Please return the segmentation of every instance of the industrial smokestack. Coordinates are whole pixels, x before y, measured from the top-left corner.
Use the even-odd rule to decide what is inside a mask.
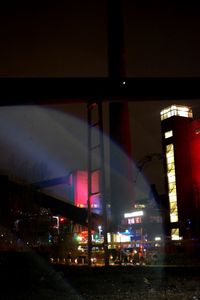
[[[132,206],[133,202],[133,186],[132,173],[130,161],[132,154],[131,144],[130,123],[129,117],[128,102],[122,101],[115,101],[115,99],[110,99],[109,110],[110,134],[111,141],[110,146],[110,193],[112,225],[113,230],[116,230],[120,224],[124,212]],[[122,85],[125,81],[126,73],[124,36],[123,4],[121,0],[108,0],[108,63],[109,79],[117,82]],[[117,150],[116,143],[122,151]]]

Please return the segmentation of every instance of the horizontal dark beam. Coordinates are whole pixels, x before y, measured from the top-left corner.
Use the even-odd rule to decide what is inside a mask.
[[[42,189],[48,187],[54,186],[57,185],[64,184],[68,185],[69,183],[69,176],[62,176],[64,177],[59,177],[47,180],[45,180],[32,184],[33,187],[37,189]]]
[[[42,104],[49,103],[83,102],[93,98],[99,98],[105,101],[117,100],[117,99],[126,101],[151,100],[169,100],[196,99],[200,99],[200,77],[188,77],[162,78],[129,78],[116,80],[112,80],[108,78],[0,78],[0,105]]]
[[[4,178],[3,184],[8,186],[10,195],[13,197],[19,196],[25,199],[25,197],[30,197],[30,195],[37,205],[50,209],[52,214],[59,215],[68,218],[81,225],[86,226],[88,225],[88,220],[87,222],[88,216],[87,209],[77,207],[72,204],[63,201],[54,197],[38,191],[35,186],[29,185],[24,185],[11,181],[6,181],[6,178],[2,177],[1,182]],[[98,225],[102,223],[102,216],[92,213],[92,228],[97,230]],[[30,199],[26,198],[27,202]]]

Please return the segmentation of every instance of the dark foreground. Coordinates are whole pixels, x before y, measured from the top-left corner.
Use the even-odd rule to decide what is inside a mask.
[[[33,299],[38,300],[43,300],[92,299],[152,299],[168,299],[195,300],[200,299],[200,269],[194,266],[186,267],[136,266],[112,266],[107,268],[103,267],[72,266],[60,265],[51,265],[44,260],[37,254],[30,252],[23,253],[19,252],[17,253],[0,253],[0,300],[16,299],[27,300]]]

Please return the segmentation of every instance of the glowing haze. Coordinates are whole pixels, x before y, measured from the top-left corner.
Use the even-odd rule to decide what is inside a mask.
[[[0,111],[0,167],[3,172],[8,174],[13,178],[19,178],[24,181],[32,183],[44,180],[68,175],[70,173],[77,170],[87,170],[87,125],[85,121],[68,113],[45,107],[29,106],[14,106],[10,107],[2,107]],[[144,198],[149,197],[150,189],[148,182],[144,178],[141,173],[136,183],[133,199]],[[105,149],[106,188],[106,195],[109,199],[109,171],[108,156],[109,138],[105,133],[104,137]],[[66,185],[63,184],[45,189],[46,192],[53,194],[57,197],[66,201]],[[132,167],[132,172],[136,174],[135,164],[130,160]],[[98,155],[95,157],[97,166],[99,160]],[[117,152],[121,150],[116,146]],[[122,177],[124,174],[117,174]],[[115,172],[120,173],[115,168]],[[128,179],[122,178],[123,181]],[[123,152],[121,155],[125,155]]]

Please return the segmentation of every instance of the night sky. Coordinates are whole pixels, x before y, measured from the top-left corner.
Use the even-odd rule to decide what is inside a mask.
[[[1,43],[0,52],[0,76],[45,76],[91,77],[108,76],[107,41],[107,19],[106,0],[100,0],[94,1],[90,0],[84,1],[77,0],[71,1],[19,1],[14,4],[10,1],[3,1],[0,5],[0,39]],[[179,1],[141,1],[123,0],[126,61],[127,76],[189,76],[200,75],[200,60],[199,56],[200,48],[200,27],[199,10],[200,5],[195,3],[197,1],[186,1],[176,4]]]
[[[10,1],[5,1],[0,4],[0,77],[108,77],[107,38],[107,13],[105,0],[90,1],[44,1],[18,1],[14,4]],[[124,0],[124,27],[126,72],[128,77],[149,77],[200,76],[200,5],[193,1],[177,4],[173,1],[155,2]],[[5,151],[10,170],[15,165],[17,170],[30,159],[30,149],[40,149],[40,155],[46,153],[46,161],[51,161],[53,156],[60,166],[54,175],[51,171],[51,176],[64,175],[65,169],[69,167],[68,163],[73,161],[72,157],[66,157],[66,149],[69,145],[64,134],[70,119],[63,115],[63,112],[68,112],[69,116],[75,116],[81,119],[86,117],[86,110],[84,104],[76,105],[70,104],[63,106],[55,104],[56,111],[45,111],[43,107],[38,110],[34,108],[27,113],[27,110],[1,108],[0,112],[3,117],[2,124],[6,124],[10,134],[8,138],[5,130],[1,129],[1,165],[3,170],[6,164]],[[135,102],[129,102],[132,134],[133,155],[136,162],[149,153],[161,153],[160,132],[160,120],[159,113],[164,107],[177,101],[170,101]],[[163,192],[162,171],[162,162],[155,161],[145,167],[144,172],[150,183],[156,183],[159,192]],[[192,105],[195,117],[200,117],[199,101],[179,101],[179,104],[187,104]],[[79,129],[75,128],[76,139],[70,137],[76,145],[75,149],[79,149],[78,142]],[[23,151],[19,149],[19,141],[16,136],[20,136],[19,132],[23,133],[20,137],[23,141],[24,146]],[[14,149],[14,142],[11,146],[12,137],[11,132],[15,135],[18,150]],[[105,122],[107,131],[107,103],[105,108]],[[51,169],[58,168],[52,165]],[[27,165],[25,169],[32,167]],[[39,162],[43,159],[41,155]],[[26,156],[24,151],[28,151]]]

